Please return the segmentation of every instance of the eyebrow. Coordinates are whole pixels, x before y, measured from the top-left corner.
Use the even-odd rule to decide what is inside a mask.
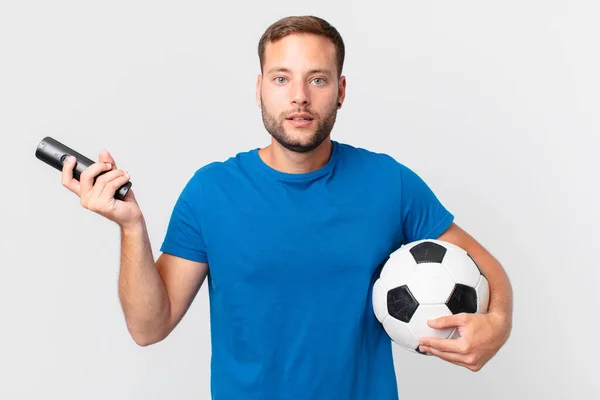
[[[287,68],[281,67],[275,67],[268,70],[267,74],[272,74],[277,72],[290,73],[291,73],[291,70]],[[313,69],[308,71],[309,74],[320,73],[327,74],[331,75],[333,73],[331,71],[327,69],[317,68],[318,69]]]

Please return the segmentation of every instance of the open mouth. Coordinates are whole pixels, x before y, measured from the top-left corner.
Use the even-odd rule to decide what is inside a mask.
[[[287,118],[287,120],[294,121],[311,121],[314,119],[310,117],[290,117],[292,118]]]
[[[312,125],[313,119],[308,117],[304,118],[299,117],[297,118],[287,118],[288,123],[294,127],[307,127],[311,125]]]
[[[292,126],[297,127],[306,127],[311,125],[313,120],[313,118],[310,114],[306,113],[296,113],[291,115],[287,118],[286,119]]]

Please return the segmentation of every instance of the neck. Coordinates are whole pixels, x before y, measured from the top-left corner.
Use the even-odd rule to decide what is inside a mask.
[[[262,160],[270,167],[281,172],[295,174],[308,173],[317,170],[325,165],[329,160],[331,155],[332,145],[331,139],[328,137],[318,147],[311,151],[306,153],[299,153],[291,151],[280,145],[277,141],[273,139],[271,144],[265,148],[259,149],[259,154]]]

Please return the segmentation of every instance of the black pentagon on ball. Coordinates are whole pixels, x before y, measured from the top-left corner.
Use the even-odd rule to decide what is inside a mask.
[[[388,291],[387,296],[387,306],[389,315],[403,322],[408,323],[418,308],[419,304],[407,286],[403,285],[404,286],[397,287]]]
[[[410,251],[417,264],[422,263],[441,263],[443,260],[446,253],[446,248],[436,243],[428,241],[424,241],[411,248]]]
[[[427,353],[420,350],[420,346],[416,346],[418,347],[414,350],[418,353],[422,355],[429,356],[429,354],[427,354]]]
[[[456,284],[453,291],[448,300],[446,304],[449,309],[453,314],[464,313],[476,313],[477,309],[477,293],[475,288],[466,285],[460,284]]]

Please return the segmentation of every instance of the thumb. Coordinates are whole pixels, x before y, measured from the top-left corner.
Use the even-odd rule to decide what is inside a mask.
[[[114,170],[115,168],[116,170],[116,163],[114,159],[110,153],[106,150],[102,150],[99,154],[99,162],[111,163]]]

